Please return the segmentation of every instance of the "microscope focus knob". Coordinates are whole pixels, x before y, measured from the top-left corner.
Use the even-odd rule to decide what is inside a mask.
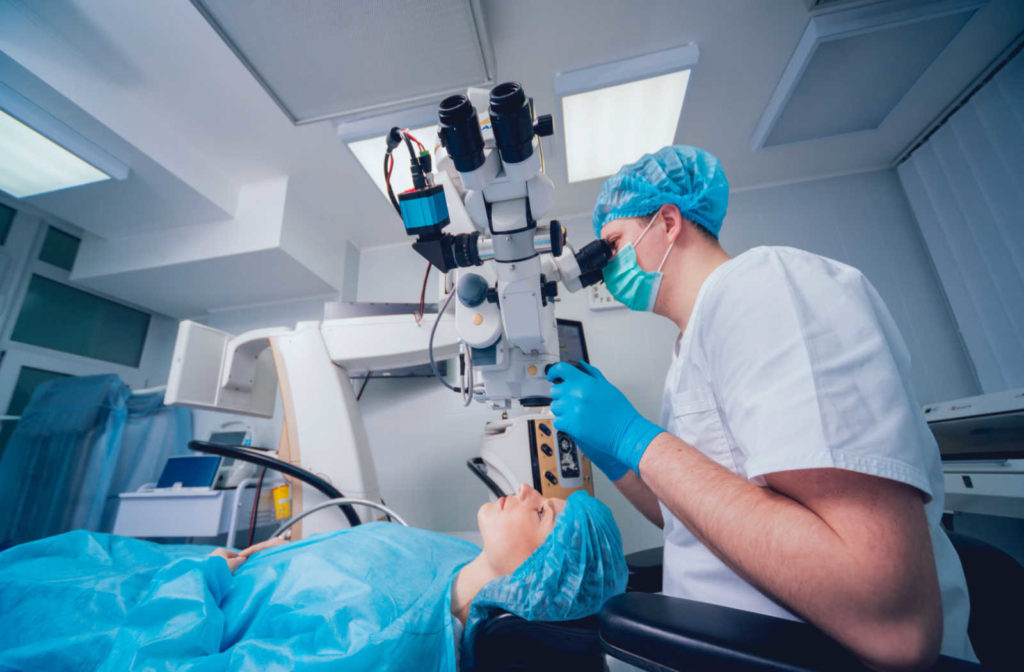
[[[460,277],[456,289],[459,300],[465,307],[472,308],[478,306],[486,300],[489,287],[486,280],[478,274],[474,273],[466,273]]]
[[[553,119],[552,115],[548,114],[540,115],[533,124],[535,136],[544,137],[553,135],[554,130]]]

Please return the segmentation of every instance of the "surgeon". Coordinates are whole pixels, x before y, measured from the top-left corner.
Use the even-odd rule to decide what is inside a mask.
[[[929,667],[939,653],[976,661],[967,634],[969,606],[964,576],[954,549],[939,525],[945,495],[938,451],[910,384],[908,351],[889,312],[871,283],[854,267],[790,247],[756,247],[731,259],[717,240],[726,212],[729,186],[718,158],[692,146],[670,146],[624,167],[603,184],[593,214],[594,231],[615,248],[603,277],[611,294],[634,311],[652,311],[673,321],[681,330],[666,377],[659,423],[650,422],[597,368],[557,364],[549,370],[556,427],[577,439],[583,450],[642,514],[664,531],[664,593],[783,618],[808,620],[853,651],[867,665],[878,670],[908,670]]]

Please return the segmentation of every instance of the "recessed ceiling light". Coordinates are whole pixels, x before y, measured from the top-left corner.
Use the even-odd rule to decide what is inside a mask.
[[[640,156],[673,143],[686,93],[690,71],[698,62],[699,50],[696,44],[690,43],[678,47],[555,75],[555,93],[562,97],[562,113],[569,183],[609,176],[623,165],[636,161]]]
[[[17,198],[21,198],[110,179],[122,180],[128,178],[129,167],[81,134],[8,86],[0,83],[0,189]]]
[[[386,150],[386,134],[346,144],[385,197],[387,193],[384,179],[383,162]],[[391,186],[396,195],[413,187],[410,170],[410,162],[407,149],[404,143],[393,151],[394,164],[391,180]],[[420,141],[432,154],[437,137],[437,124],[429,126],[409,129],[410,134]]]
[[[111,177],[0,109],[0,189],[17,198],[21,198],[110,179]]]
[[[564,97],[562,108],[569,183],[599,178],[614,174],[622,166],[674,142],[676,130],[684,100],[690,71],[677,72]]]

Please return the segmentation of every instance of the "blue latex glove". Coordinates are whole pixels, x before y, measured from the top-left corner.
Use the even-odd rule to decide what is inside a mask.
[[[613,482],[618,480],[631,470],[624,464],[614,457],[610,455],[592,450],[577,439],[576,442],[578,446],[582,451],[591,461],[595,465]]]
[[[554,383],[551,392],[555,428],[572,436],[580,445],[586,455],[604,471],[604,464],[611,467],[614,461],[639,473],[639,462],[650,442],[664,430],[641,416],[621,392],[604,377],[599,370],[585,363],[581,363],[586,373],[568,363],[560,362],[549,368],[547,379]],[[605,472],[612,480],[615,473],[621,478],[624,472]]]

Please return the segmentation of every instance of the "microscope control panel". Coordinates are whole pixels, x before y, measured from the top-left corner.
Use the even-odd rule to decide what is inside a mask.
[[[530,438],[530,453],[534,488],[547,497],[567,497],[576,490],[584,489],[593,495],[593,481],[590,461],[584,456],[570,436],[562,432],[553,430],[553,419],[546,418],[529,420]]]

